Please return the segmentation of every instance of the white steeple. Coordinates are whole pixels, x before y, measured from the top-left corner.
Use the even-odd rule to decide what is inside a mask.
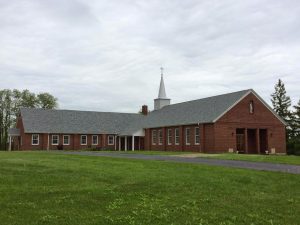
[[[158,110],[164,107],[165,106],[170,105],[170,102],[171,100],[167,98],[165,88],[163,74],[163,69],[161,66],[160,70],[161,68],[161,78],[159,90],[158,97],[157,99],[154,99],[154,110]]]
[[[167,99],[165,88],[163,76],[163,67],[159,68],[161,69],[161,78],[158,97],[160,99]]]

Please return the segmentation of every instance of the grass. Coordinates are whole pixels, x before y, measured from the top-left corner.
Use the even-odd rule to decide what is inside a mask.
[[[168,151],[151,151],[139,150],[131,151],[127,150],[129,151],[122,151],[121,153],[128,154],[135,154],[156,155],[183,155],[181,156],[187,155],[196,157],[213,158],[217,159],[236,160],[250,161],[257,162],[263,162],[276,163],[283,164],[300,165],[300,156],[292,155],[269,155],[247,154],[226,153],[220,154],[210,154],[194,152],[190,152]],[[100,151],[103,152],[120,153],[119,151]]]
[[[199,157],[212,158],[220,159],[233,160],[252,161],[257,162],[261,162],[276,163],[285,164],[300,165],[300,156],[290,155],[258,155],[252,154],[254,155],[246,154],[224,153],[225,154],[199,154]]]
[[[241,224],[279,224],[286,224],[293,225],[300,224],[300,176],[291,174],[236,169],[190,164],[97,157],[66,155],[43,152],[0,152],[0,225],[14,224],[39,225],[47,224],[56,225],[92,225],[101,224],[106,225],[115,224],[160,225],[171,224],[175,225],[214,224],[224,225]]]

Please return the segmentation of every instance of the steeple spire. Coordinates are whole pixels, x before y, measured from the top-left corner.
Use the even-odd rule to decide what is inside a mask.
[[[158,99],[167,99],[165,88],[163,76],[163,67],[159,68],[161,69],[161,78],[159,90]]]
[[[157,99],[154,99],[154,110],[158,110],[164,107],[165,106],[170,105],[170,101],[171,101],[168,97],[167,99],[165,88],[164,82],[163,73],[164,68],[162,67],[160,68],[161,72],[161,77],[159,90],[158,97]]]

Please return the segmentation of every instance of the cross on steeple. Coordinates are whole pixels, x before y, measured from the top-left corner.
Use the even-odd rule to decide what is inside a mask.
[[[163,74],[164,68],[162,67],[160,67],[161,72],[161,76],[163,76]]]

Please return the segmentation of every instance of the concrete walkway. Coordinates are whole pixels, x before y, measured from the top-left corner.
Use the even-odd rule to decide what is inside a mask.
[[[199,157],[199,158],[184,157],[179,155],[178,156],[170,155],[149,155],[137,153],[133,153],[111,152],[80,152],[72,151],[74,152],[66,151],[50,151],[56,153],[73,155],[94,156],[108,157],[119,158],[136,159],[145,160],[154,160],[176,162],[184,163],[205,164],[210,165],[230,167],[239,168],[250,169],[264,171],[273,171],[289,173],[296,174],[300,174],[300,166],[296,165],[279,164],[259,162],[255,162],[232,160],[215,159],[203,158]]]

